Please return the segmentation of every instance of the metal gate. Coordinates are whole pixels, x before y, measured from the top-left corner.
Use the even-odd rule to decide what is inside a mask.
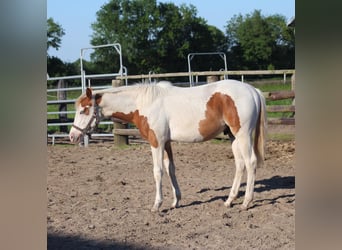
[[[122,56],[121,45],[117,42],[112,44],[100,45],[81,49],[80,58],[80,75],[65,76],[59,77],[51,77],[47,74],[47,82],[61,83],[59,81],[66,81],[70,82],[73,81],[73,87],[67,87],[57,88],[59,86],[47,87],[47,106],[55,106],[53,111],[47,111],[47,123],[48,129],[55,126],[60,131],[62,126],[71,126],[73,121],[73,117],[75,113],[74,104],[76,100],[75,98],[68,99],[68,97],[62,100],[58,99],[54,100],[50,93],[56,93],[56,98],[59,92],[63,92],[67,93],[72,91],[74,94],[79,92],[78,96],[82,93],[84,93],[87,87],[91,87],[94,89],[102,89],[112,87],[111,83],[107,85],[99,86],[92,86],[92,80],[97,79],[106,79],[110,80],[114,79],[118,76],[122,77],[127,75],[127,70],[122,63]],[[87,75],[83,67],[84,53],[86,50],[97,49],[106,47],[113,47],[119,56],[120,67],[117,72],[105,74],[91,74]],[[52,139],[52,144],[55,144],[55,138],[64,137],[68,137],[68,133],[49,133],[48,130],[47,136]],[[112,133],[100,133],[98,134],[92,134],[92,137],[114,136]],[[106,121],[101,121],[99,125],[113,125],[112,121],[108,120]],[[67,110],[57,110],[57,106],[68,106]],[[87,136],[85,136],[83,144],[87,147],[88,141]],[[56,118],[57,115],[67,117],[64,119]],[[127,84],[127,78],[126,80],[126,86]]]

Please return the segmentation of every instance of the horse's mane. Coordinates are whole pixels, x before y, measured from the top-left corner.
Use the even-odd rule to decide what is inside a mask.
[[[164,96],[169,92],[172,87],[171,83],[169,82],[164,81],[154,84],[142,84],[132,85],[136,87],[137,92],[137,99],[138,105],[144,106],[150,104],[155,100],[160,97]]]
[[[112,94],[119,93],[126,93],[131,92],[135,97],[139,105],[147,105],[151,103],[158,98],[163,96],[167,94],[173,86],[170,82],[166,81],[160,81],[162,82],[154,83],[138,83],[131,85],[126,86],[122,86],[94,91],[93,94],[102,94],[109,93],[107,94],[114,93]],[[83,94],[78,100],[82,99]]]

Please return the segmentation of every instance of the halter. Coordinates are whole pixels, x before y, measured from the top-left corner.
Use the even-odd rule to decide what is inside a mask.
[[[72,123],[72,127],[73,127],[81,132],[83,137],[86,134],[90,134],[98,125],[100,121],[100,117],[98,113],[98,109],[99,109],[98,105],[95,105],[93,114],[86,127],[84,128],[83,129],[73,124]],[[95,121],[96,119],[94,128],[91,128],[91,125],[95,118]]]

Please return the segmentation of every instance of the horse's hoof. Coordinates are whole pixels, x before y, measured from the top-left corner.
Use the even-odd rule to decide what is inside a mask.
[[[241,205],[240,207],[240,211],[247,211],[248,207],[249,206]]]
[[[159,209],[161,205],[161,203],[157,203],[156,205],[155,203],[151,209],[151,212],[155,213],[160,211],[159,210]]]
[[[151,211],[152,213],[156,213],[159,212],[159,208],[152,207]]]
[[[178,201],[174,203],[171,205],[172,210],[173,209],[180,207],[179,206],[179,202]]]
[[[232,202],[230,202],[226,201],[225,203],[224,201],[224,206],[228,208],[231,208],[232,206]]]

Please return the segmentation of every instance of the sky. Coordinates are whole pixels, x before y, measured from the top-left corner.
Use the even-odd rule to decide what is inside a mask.
[[[53,18],[55,22],[61,25],[66,34],[62,37],[62,42],[59,50],[51,49],[48,52],[50,56],[55,56],[66,62],[73,62],[80,58],[80,49],[91,47],[90,43],[92,32],[91,24],[96,21],[96,12],[105,4],[110,0],[47,0],[47,18]],[[171,2],[179,6],[183,3],[187,5],[192,4],[197,8],[197,16],[205,19],[209,25],[212,25],[225,32],[225,27],[228,21],[235,15],[241,14],[243,15],[250,14],[255,10],[261,10],[262,15],[267,16],[277,14],[284,15],[288,21],[295,16],[295,0],[172,0],[160,1],[159,2]],[[87,50],[84,55],[85,59],[89,59],[89,54],[92,52]]]

